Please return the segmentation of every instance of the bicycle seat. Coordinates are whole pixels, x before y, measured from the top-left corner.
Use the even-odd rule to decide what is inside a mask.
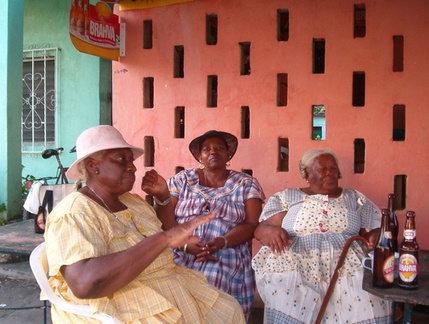
[[[58,149],[47,149],[42,152],[42,157],[45,159],[47,159],[51,157],[51,156],[55,156],[62,152],[65,149],[61,148],[56,148]]]

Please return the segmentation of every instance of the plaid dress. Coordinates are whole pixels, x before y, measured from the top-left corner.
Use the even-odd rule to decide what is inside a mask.
[[[208,242],[214,238],[226,235],[231,229],[245,221],[245,201],[252,198],[264,200],[264,192],[256,179],[244,173],[230,170],[228,178],[224,186],[219,188],[213,188],[205,187],[199,184],[197,169],[188,169],[181,172],[168,180],[171,195],[179,199],[175,210],[177,223],[183,223],[200,214],[207,213],[207,207],[210,212],[214,211],[218,214],[215,219],[201,226],[194,231],[194,235],[198,236],[201,242]],[[250,243],[246,242],[239,245],[217,251],[213,254],[220,261],[216,262],[211,261],[195,262],[195,256],[175,249],[174,258],[176,264],[204,272],[209,282],[235,297],[241,303],[245,315],[250,312],[255,290],[254,272],[251,267],[251,248]]]
[[[258,290],[265,305],[266,324],[293,324],[314,323],[345,243],[349,238],[358,234],[361,227],[369,230],[380,226],[381,214],[379,208],[358,191],[346,188],[338,198],[331,198],[323,194],[308,195],[299,189],[287,189],[270,197],[260,217],[261,222],[283,211],[287,212],[282,221],[282,226],[294,242],[280,255],[272,253],[270,247],[264,245],[253,259],[252,264],[255,271]],[[355,241],[351,245],[330,299],[322,323],[341,323],[388,324],[391,307],[389,302],[368,293],[362,289],[363,271],[361,263],[363,252],[360,244]]]
[[[230,296],[209,284],[203,274],[174,264],[172,250],[166,249],[144,270],[131,282],[110,296],[93,299],[78,299],[72,292],[60,271],[62,265],[71,264],[87,258],[93,258],[121,251],[131,247],[148,237],[161,232],[161,224],[152,208],[140,196],[127,193],[119,198],[129,208],[116,213],[117,219],[108,211],[83,194],[76,192],[66,197],[62,202],[57,205],[48,217],[45,236],[50,273],[50,284],[60,297],[72,303],[89,305],[93,313],[103,312],[117,317],[124,323],[190,323],[219,323],[244,323],[244,317],[237,302]],[[52,305],[52,318],[54,323],[68,324],[87,323],[99,323],[98,321],[65,312]]]

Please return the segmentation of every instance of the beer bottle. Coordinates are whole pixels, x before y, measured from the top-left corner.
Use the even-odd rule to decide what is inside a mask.
[[[389,194],[388,197],[388,207],[390,214],[390,229],[392,233],[392,238],[394,243],[395,251],[396,252],[398,252],[398,235],[399,229],[395,206],[395,195],[393,194]]]
[[[70,17],[70,29],[73,31],[77,30],[76,29],[77,11],[77,6],[76,1],[78,0],[72,0],[71,4]]]
[[[392,193],[388,195],[388,207],[390,214],[390,229],[391,229],[394,246],[395,255],[395,259],[394,276],[396,282],[398,278],[399,254],[398,236],[399,228],[398,221],[396,213],[395,200],[396,196]]]
[[[398,285],[403,288],[409,289],[413,289],[418,287],[418,267],[419,259],[418,255],[419,251],[419,246],[416,240],[415,211],[407,211],[406,216],[406,221],[403,235],[404,237],[399,250],[399,272]]]
[[[42,234],[44,233],[45,229],[46,218],[45,215],[45,206],[40,206],[37,214],[35,218],[35,233]]]
[[[388,209],[382,209],[382,219],[381,226],[379,234],[374,250],[373,277],[373,285],[377,287],[384,288],[388,288],[393,286],[394,282],[394,246],[392,237],[392,233],[390,229],[390,213]]]
[[[84,29],[85,25],[84,9],[83,4],[83,0],[78,0],[77,16],[76,25],[76,30],[80,35],[84,35],[85,31]]]

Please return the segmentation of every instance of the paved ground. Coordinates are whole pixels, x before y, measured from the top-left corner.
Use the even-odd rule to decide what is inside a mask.
[[[43,301],[40,301],[40,290],[33,276],[28,262],[28,258],[0,254],[0,324],[44,324],[44,318]],[[424,306],[418,306],[414,313],[413,320],[413,324],[425,324],[429,323],[429,308]],[[263,324],[263,309],[259,308],[255,308],[252,313],[249,324]],[[48,309],[46,324],[52,324],[50,316],[50,309]],[[19,308],[21,307],[41,307],[36,309],[6,309],[9,308]],[[397,324],[402,323],[402,319],[395,322]]]
[[[39,300],[40,294],[40,290],[32,274],[27,258],[7,255],[0,255],[0,324],[42,324],[45,322],[44,317],[43,301]],[[51,324],[50,313],[50,308],[47,311],[47,324]],[[28,309],[14,309],[14,308],[28,307]],[[29,307],[42,307],[40,308],[32,309]]]

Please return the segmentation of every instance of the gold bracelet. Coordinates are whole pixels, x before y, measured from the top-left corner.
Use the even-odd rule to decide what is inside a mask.
[[[183,252],[186,253],[187,253],[187,248],[188,244],[185,244],[183,248]]]

